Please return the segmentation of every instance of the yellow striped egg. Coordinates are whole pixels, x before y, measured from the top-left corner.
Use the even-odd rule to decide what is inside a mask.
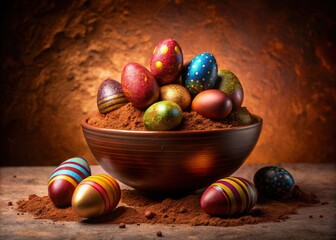
[[[203,210],[208,214],[212,216],[229,216],[240,215],[246,213],[251,210],[257,201],[257,190],[253,183],[243,178],[239,177],[228,177],[219,180],[214,183],[206,189],[201,198],[200,203]]]
[[[116,180],[112,177],[108,175],[104,174],[98,174],[89,177],[82,181],[77,187],[73,195],[72,200],[72,208],[81,216],[85,218],[97,217],[108,214],[117,206],[120,200],[121,194],[120,186]]]

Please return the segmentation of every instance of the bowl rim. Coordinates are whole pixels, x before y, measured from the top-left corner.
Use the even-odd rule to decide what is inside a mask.
[[[93,131],[104,133],[117,133],[121,134],[148,135],[175,135],[196,134],[202,134],[214,133],[232,131],[238,131],[244,129],[248,129],[256,127],[263,124],[263,118],[257,115],[253,114],[251,114],[253,117],[257,119],[257,122],[248,125],[228,128],[221,129],[203,130],[176,130],[162,131],[140,130],[133,130],[115,129],[96,127],[89,124],[88,123],[89,117],[84,118],[81,122],[82,127],[83,129],[87,129]]]

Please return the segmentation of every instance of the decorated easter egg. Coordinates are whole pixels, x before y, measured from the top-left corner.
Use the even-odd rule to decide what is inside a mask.
[[[181,85],[177,84],[167,84],[169,85],[162,86],[160,89],[160,94],[159,99],[162,100],[168,101],[172,101],[178,104],[181,108],[183,110],[187,109],[190,105],[191,101],[191,97],[189,92],[186,88]]]
[[[72,209],[76,212],[81,216],[85,218],[89,218],[96,217],[108,214],[113,211],[120,201],[121,193],[120,187],[117,181],[112,177],[106,174],[98,174],[89,177],[82,181],[77,187],[73,195],[72,200]]]
[[[182,110],[178,104],[174,102],[170,101],[160,101],[156,103],[155,103],[148,108],[145,112],[143,117],[143,121],[145,126],[148,130],[159,131],[169,130],[174,128],[176,127],[181,123],[183,116]]]
[[[122,89],[126,98],[137,108],[145,108],[149,106],[158,100],[159,94],[159,85],[154,77],[146,68],[141,65],[137,63],[128,63],[124,68],[122,73],[121,80]]]
[[[97,97],[97,105],[100,113],[105,114],[119,108],[127,103],[128,103],[128,101],[124,95],[122,89],[121,84],[115,80],[111,79],[105,79],[101,84],[98,90]]]
[[[191,60],[187,68],[183,73],[182,84],[188,89],[192,96],[194,96],[204,90],[214,88],[217,78],[218,71],[217,67],[217,63],[215,57],[211,53],[205,52],[198,55]]]
[[[242,104],[244,98],[244,94],[242,86],[239,80],[235,74],[227,70],[221,70],[218,72],[218,76],[216,85],[218,85],[218,89],[224,92],[231,98],[233,105],[233,109],[238,109]]]
[[[200,92],[193,100],[191,106],[191,110],[196,112],[205,117],[215,119],[222,119],[229,115],[232,109],[232,102],[228,95],[226,94],[222,91],[215,89],[210,89]]]
[[[237,123],[237,125],[241,126],[248,125],[254,123],[253,117],[252,116],[249,111],[248,111],[246,107],[240,107],[240,108],[232,110],[233,111],[229,114],[228,119],[232,121]]]
[[[161,85],[175,82],[177,80],[181,73],[183,65],[183,57],[181,48],[177,42],[173,39],[165,39],[158,44],[155,48],[151,57],[150,62],[150,70],[153,75]]]
[[[285,197],[285,195],[291,192],[294,186],[294,179],[290,173],[286,170],[284,168],[280,168],[275,166],[267,166],[260,169],[255,173],[254,178],[254,183],[260,195],[276,199],[279,198]]]
[[[228,177],[219,180],[214,183],[207,188],[203,194],[200,201],[201,208],[208,214],[212,216],[221,216],[226,217],[230,216],[239,215],[249,212],[257,202],[257,190],[252,182],[240,177]]]
[[[67,160],[57,167],[52,174],[49,179],[48,188],[48,194],[51,200],[56,207],[67,207],[71,205],[71,199],[74,191],[77,186],[82,180],[91,175],[91,170],[89,165],[85,159],[79,157],[75,157]]]

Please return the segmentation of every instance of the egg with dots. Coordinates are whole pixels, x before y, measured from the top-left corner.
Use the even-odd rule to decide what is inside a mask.
[[[231,99],[233,104],[233,108],[236,109],[240,108],[242,104],[244,97],[244,92],[241,84],[239,80],[235,74],[228,70],[223,70],[223,69],[218,72],[218,76],[216,85],[218,85],[216,88],[226,93]]]
[[[85,159],[79,157],[75,157],[67,160],[62,163],[56,168],[52,174],[49,179],[48,188],[48,194],[51,200],[55,206],[61,208],[70,206],[71,202],[72,196],[78,184],[84,179],[91,175],[91,170],[89,165]]]
[[[205,52],[200,54],[199,54],[191,60],[189,64],[186,68],[182,75],[182,83],[189,91],[193,97],[202,91],[214,88],[217,79],[218,73],[218,69],[216,59],[211,53]]]
[[[116,207],[120,201],[121,193],[120,187],[117,181],[112,177],[106,174],[98,174],[89,177],[82,181],[77,187],[73,195],[72,200],[72,207],[75,212],[79,215],[84,218],[90,218],[102,216],[111,213]]]
[[[119,108],[128,103],[128,101],[124,95],[122,89],[121,85],[118,81],[111,79],[105,79],[100,85],[97,95],[97,104],[99,112],[103,114],[106,114],[114,110]]]
[[[156,46],[150,59],[150,70],[153,75],[157,80],[160,85],[163,85],[175,82],[180,75],[183,67],[183,56],[181,48],[177,41],[173,39],[165,39]]]
[[[137,63],[128,63],[124,68],[122,72],[121,78],[121,82],[122,90],[125,96],[129,102],[131,102],[134,107],[141,108],[146,108],[158,100],[159,94],[159,85],[153,75],[143,66]]]
[[[216,216],[227,217],[241,215],[249,212],[253,208],[257,201],[258,195],[257,191],[253,183],[243,178],[239,177],[228,177],[219,180],[214,183],[207,188],[203,194],[200,201],[201,208],[208,214],[212,216]]]
[[[253,181],[260,195],[266,197],[275,199],[282,198],[286,198],[286,195],[290,193],[293,190],[295,182],[293,177],[286,169],[274,166],[267,166],[260,169],[255,173]]]
[[[191,104],[191,110],[196,112],[205,117],[213,119],[223,119],[229,115],[232,109],[232,102],[228,95],[221,91],[216,89],[211,89],[200,92],[195,98],[194,98]]]

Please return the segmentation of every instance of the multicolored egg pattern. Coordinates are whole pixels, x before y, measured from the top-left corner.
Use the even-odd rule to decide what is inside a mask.
[[[182,81],[183,85],[188,89],[192,96],[196,95],[203,90],[210,89],[214,88],[217,78],[218,74],[218,69],[216,59],[211,53],[205,52],[200,54],[199,54],[191,60],[186,70],[183,74]]]
[[[82,181],[77,187],[73,195],[72,200],[72,208],[81,216],[85,218],[98,217],[109,213],[118,205],[121,196],[121,192],[120,187],[117,181],[112,177],[106,174],[98,174],[89,177]]]
[[[286,169],[274,166],[267,166],[260,169],[255,173],[254,178],[254,183],[260,195],[276,199],[279,198],[285,197],[285,195],[291,192],[294,186],[295,182],[293,177]]]
[[[78,184],[84,179],[91,175],[91,170],[89,165],[85,159],[79,157],[75,157],[67,160],[57,167],[52,174],[49,179],[48,186],[48,194],[51,200],[56,207],[66,207],[71,205],[71,201],[73,193]]]
[[[179,76],[182,70],[183,66],[183,56],[181,48],[179,44],[173,39],[165,39],[158,44],[155,48],[151,57],[150,62],[150,70],[153,75],[157,80],[160,85],[162,85],[175,82]]]
[[[224,216],[226,217],[235,215],[239,215],[247,212],[251,210],[257,201],[257,190],[253,183],[243,178],[239,177],[228,177],[219,180],[214,183],[206,189],[201,198],[200,203],[203,210],[208,214],[212,216]]]
[[[99,112],[103,114],[106,114],[114,110],[119,108],[128,103],[128,101],[124,95],[122,89],[121,85],[118,81],[111,79],[105,79],[101,84],[98,91],[97,96],[97,104]]]

